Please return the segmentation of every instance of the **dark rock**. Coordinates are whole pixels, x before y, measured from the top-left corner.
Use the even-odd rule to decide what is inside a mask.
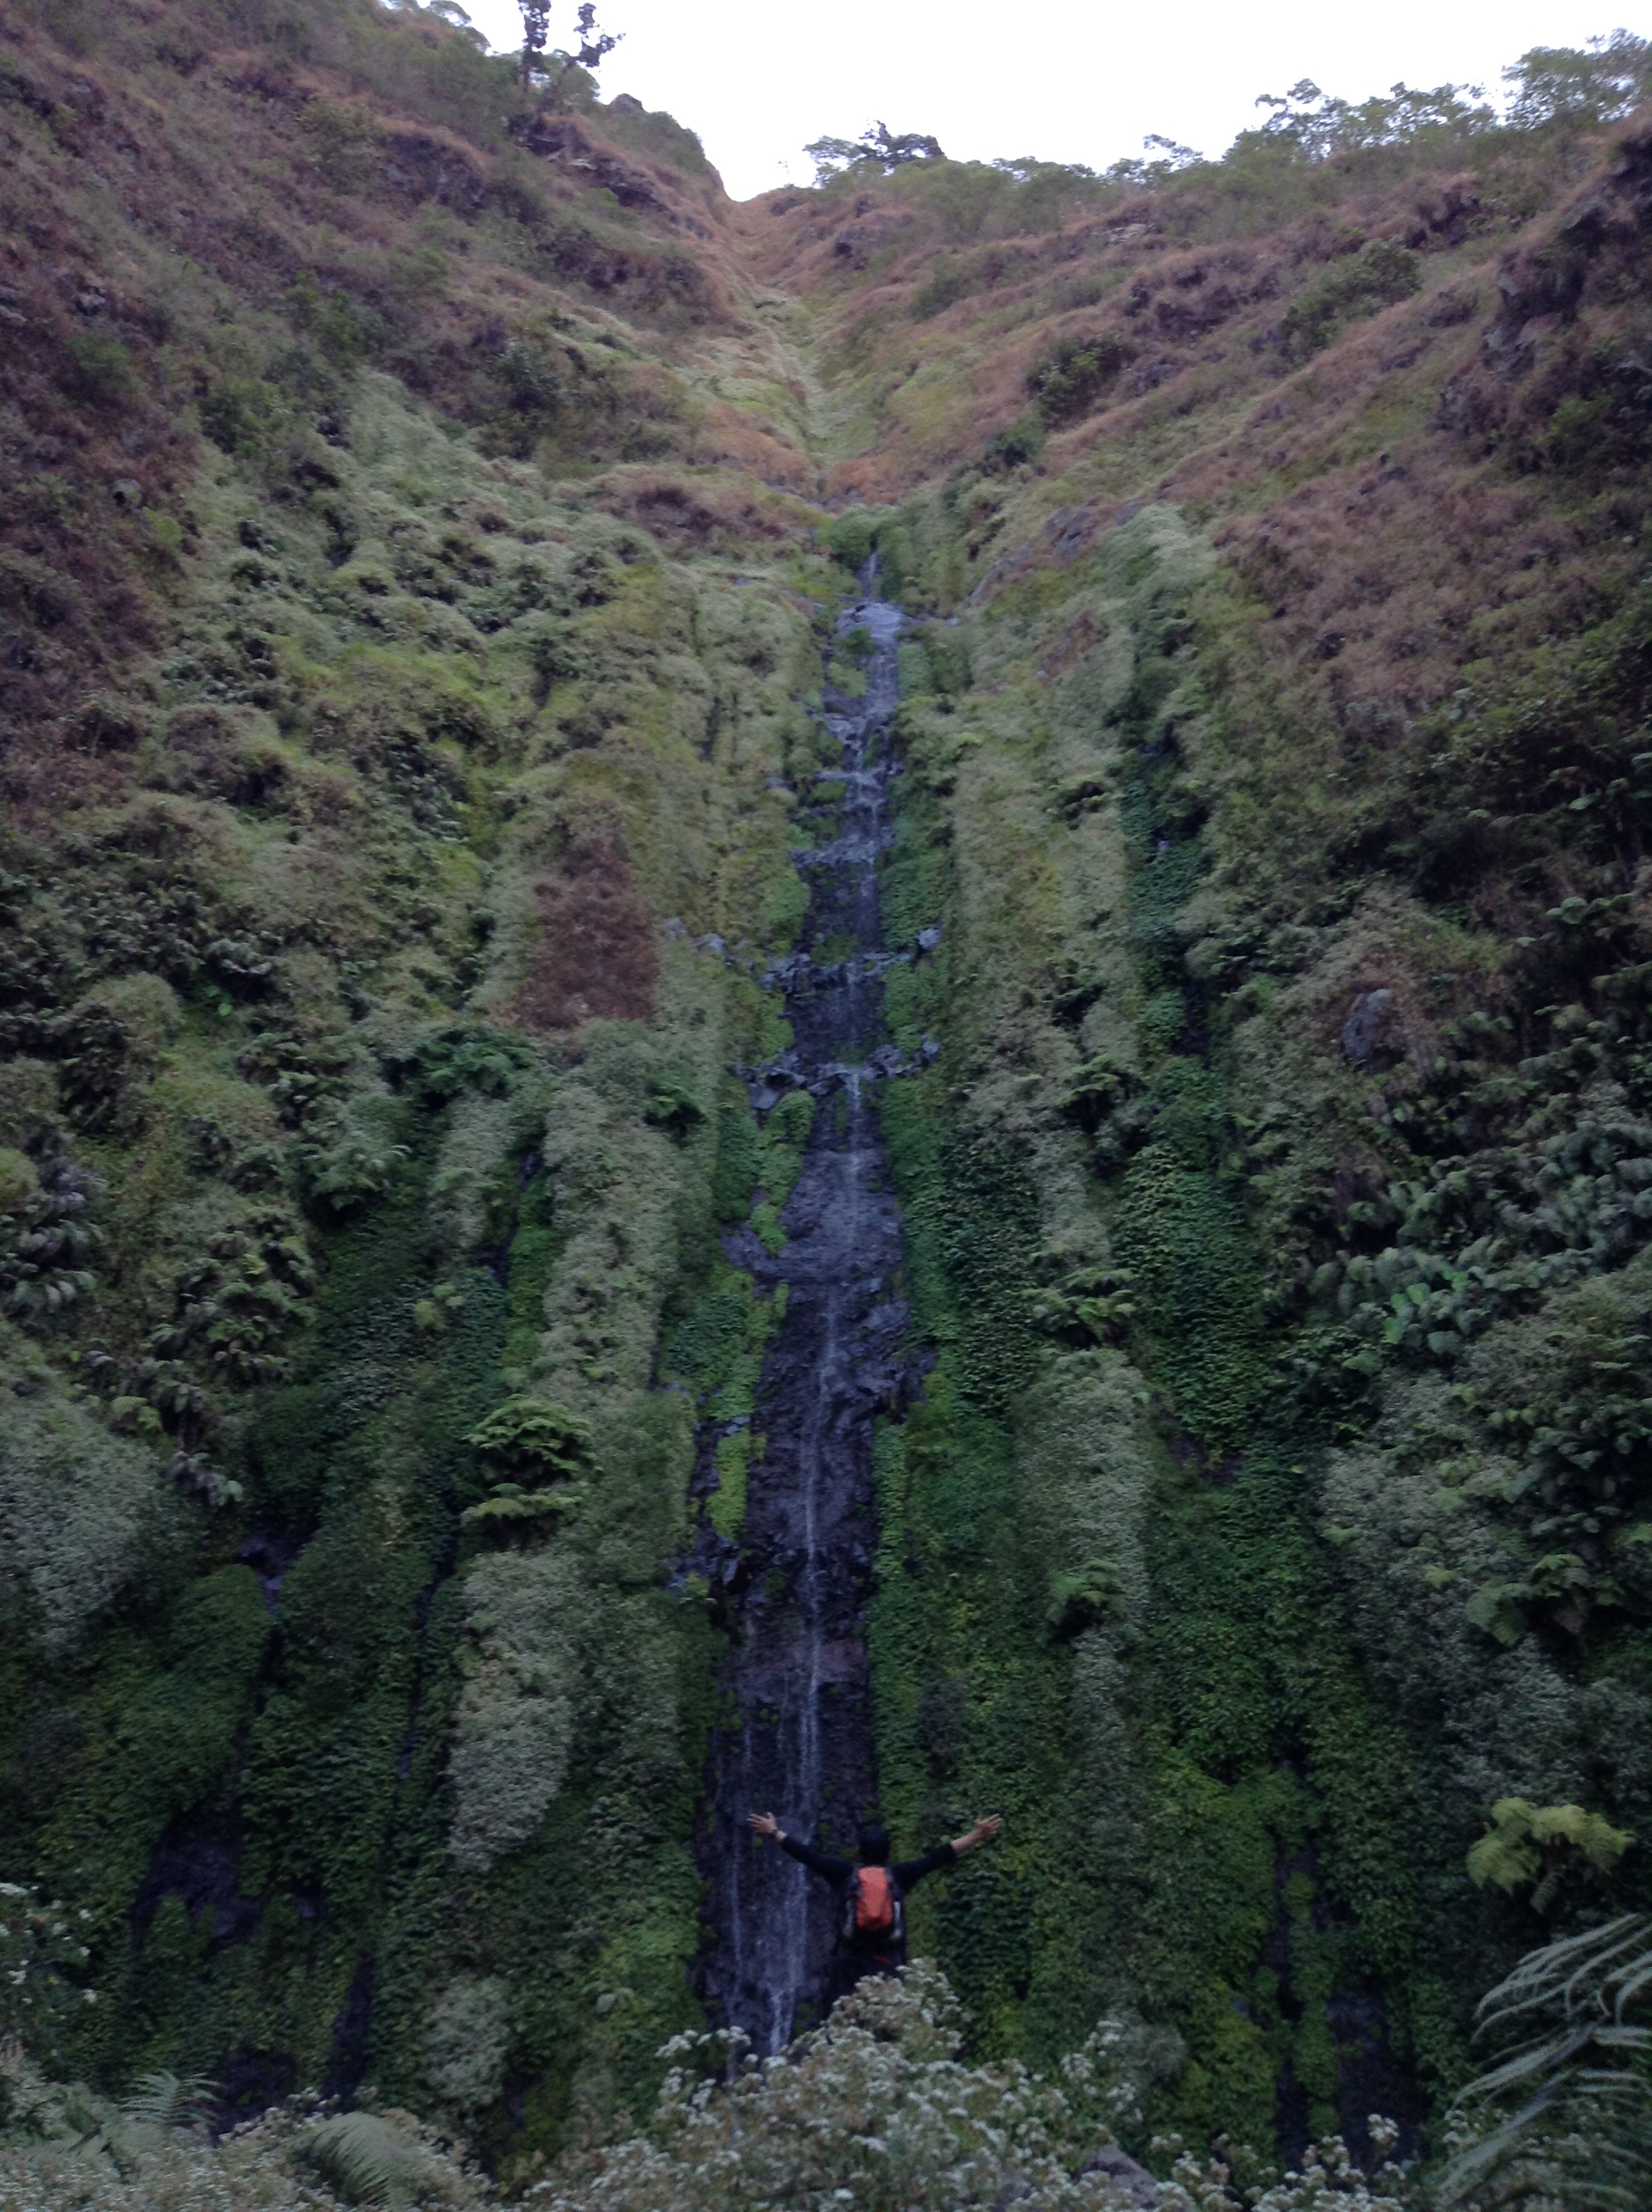
[[[903,1239],[873,1096],[879,1080],[910,1073],[906,1055],[887,1035],[880,980],[896,958],[883,944],[877,865],[888,837],[888,728],[898,705],[899,611],[871,596],[853,609],[872,635],[865,696],[823,719],[841,747],[842,836],[806,856],[811,897],[799,951],[764,969],[765,983],[783,992],[794,1042],[762,1066],[735,1069],[761,1112],[799,1087],[832,1105],[816,1115],[783,1215],[784,1248],[769,1255],[750,1224],[723,1232],[723,1251],[764,1286],[785,1285],[787,1299],[764,1360],[750,1424],[753,1443],[738,1548],[750,1566],[744,1589],[716,1589],[730,1650],[719,1688],[741,1725],[715,1731],[709,1815],[700,1834],[711,1935],[701,1968],[701,1995],[713,2014],[772,2053],[841,1990],[832,1977],[836,1911],[823,1884],[806,1885],[783,1855],[755,1851],[738,1825],[746,1806],[773,1806],[795,1831],[842,1844],[876,1801],[864,1615],[876,1539],[872,1450],[877,1417],[899,1418],[921,1381],[904,1345],[911,1316],[897,1294]]]
[[[465,212],[477,212],[488,201],[487,181],[470,159],[449,141],[417,130],[389,132],[382,142],[388,181],[417,201],[431,200],[441,206]]]
[[[1380,1056],[1398,1057],[1394,1041],[1397,1017],[1393,992],[1385,987],[1357,996],[1343,1024],[1339,1042],[1344,1058],[1355,1066],[1370,1065]]]
[[[535,157],[558,163],[569,171],[580,173],[593,187],[610,191],[623,207],[649,211],[673,222],[677,220],[661,197],[652,177],[595,145],[571,118],[556,118],[542,112],[527,118],[513,118],[507,126],[508,133]]]
[[[1151,2173],[1115,2144],[1103,2144],[1086,2159],[1080,2172],[1104,2175],[1117,2202],[1149,2209],[1158,2203],[1158,2185]]]

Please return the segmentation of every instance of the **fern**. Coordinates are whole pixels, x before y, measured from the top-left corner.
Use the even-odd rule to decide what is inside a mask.
[[[486,1500],[465,1510],[460,1518],[465,1527],[511,1524],[557,1517],[574,1511],[585,1497],[585,1486],[574,1486],[557,1491],[526,1492],[519,1485],[501,1484]]]
[[[166,2069],[139,2075],[120,2106],[121,2115],[127,2122],[168,2132],[195,2125],[202,2120],[217,2085],[200,2075],[181,2077]]]
[[[1498,2205],[1562,2202],[1570,2212],[1636,2212],[1652,2197],[1652,2028],[1640,2023],[1652,1999],[1652,1917],[1631,1914],[1533,1952],[1480,2002],[1479,2033],[1519,2037],[1498,2064],[1461,2092],[1457,2106],[1477,2136],[1455,2159],[1442,2184],[1441,2200],[1449,2206],[1495,2182]]]
[[[510,1474],[529,1473],[542,1479],[572,1476],[580,1471],[587,1462],[592,1443],[591,1425],[557,1404],[519,1395],[498,1407],[465,1440]]]
[[[373,2113],[354,2110],[325,2118],[300,2140],[299,2152],[325,2182],[351,2204],[395,2207],[411,2203],[416,2179],[414,2148],[396,2127]]]
[[[1523,1799],[1510,1797],[1498,1801],[1492,1809],[1491,1827],[1467,1853],[1467,1871],[1478,1887],[1491,1884],[1509,1893],[1528,1882],[1535,1884],[1531,1901],[1536,1911],[1546,1911],[1570,1865],[1580,1861],[1599,1875],[1609,1875],[1634,1839],[1628,1832],[1613,1827],[1601,1815],[1590,1814],[1575,1804],[1537,1808]]]

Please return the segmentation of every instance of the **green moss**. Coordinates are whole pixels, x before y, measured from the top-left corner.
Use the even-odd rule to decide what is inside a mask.
[[[737,1103],[726,1105],[719,1115],[717,1131],[718,1152],[713,1182],[713,1201],[719,1221],[733,1224],[746,1219],[761,1170],[760,1133],[743,1095]]]
[[[719,1486],[711,1498],[708,1510],[711,1524],[719,1534],[733,1540],[738,1538],[744,1518],[747,1475],[754,1449],[762,1443],[748,1428],[720,1438],[714,1453]]]

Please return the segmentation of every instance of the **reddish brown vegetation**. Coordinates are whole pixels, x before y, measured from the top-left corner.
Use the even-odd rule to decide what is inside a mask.
[[[714,185],[604,145],[599,120],[530,126],[531,177],[520,155],[472,143],[435,120],[405,117],[331,72],[216,46],[216,20],[189,39],[188,9],[174,9],[159,47],[141,33],[153,15],[133,10],[130,30],[73,58],[6,0],[0,3],[0,790],[14,807],[51,811],[118,791],[132,747],[87,704],[94,690],[114,688],[164,640],[191,540],[183,496],[201,453],[188,401],[210,402],[228,373],[198,282],[203,271],[250,309],[293,323],[293,337],[344,364],[364,351],[459,419],[485,422],[501,407],[501,363],[519,329],[556,315],[562,287],[668,325],[726,318],[732,301],[710,227],[722,203]],[[664,369],[579,359],[563,373],[567,435],[598,455],[647,458],[677,444]],[[485,214],[521,225],[538,270],[500,284],[497,255],[445,269],[416,230],[420,206],[433,201],[468,222]],[[236,450],[307,497],[302,424],[260,455],[253,433]],[[606,225],[610,191],[629,210],[623,236]],[[106,192],[95,220],[82,196],[89,180]]]
[[[1497,273],[1498,311],[1482,336],[1478,359],[1453,378],[1441,394],[1441,422],[1483,451],[1514,447],[1515,458],[1528,466],[1542,465],[1546,431],[1567,399],[1608,397],[1611,383],[1625,372],[1641,387],[1652,377],[1643,360],[1649,249],[1652,249],[1652,131],[1643,128],[1624,136],[1606,175],[1593,179],[1558,216],[1542,224]],[[1613,361],[1606,349],[1623,335],[1625,320],[1641,324],[1628,360]],[[1600,410],[1609,427],[1610,405]]]
[[[1592,179],[1555,213],[1521,228],[1530,181],[1463,173],[1413,177],[1257,235],[1191,246],[1172,232],[1190,210],[1152,198],[1121,209],[1112,225],[955,253],[963,294],[933,314],[919,312],[936,265],[934,240],[858,283],[807,204],[769,217],[766,258],[838,300],[839,346],[867,379],[951,352],[962,365],[943,398],[933,381],[909,410],[898,376],[885,387],[876,442],[832,475],[831,489],[885,500],[932,471],[944,447],[963,459],[1042,389],[1037,372],[1066,342],[1114,363],[1111,379],[1050,434],[1036,474],[1054,478],[1039,527],[1040,495],[1005,486],[1024,536],[971,532],[968,582],[979,600],[1077,557],[1126,503],[1169,497],[1203,519],[1261,605],[1256,635],[1275,695],[1341,737],[1349,762],[1388,752],[1476,672],[1589,624],[1639,563],[1652,398],[1652,137],[1643,125],[1620,131]],[[1306,360],[1289,316],[1369,244],[1419,254],[1420,291],[1330,332]],[[1230,429],[1236,402],[1248,404],[1242,429]]]
[[[664,470],[640,467],[613,471],[597,481],[593,489],[606,510],[639,523],[660,539],[719,551],[732,551],[751,541],[789,537],[807,527],[811,516],[799,503],[783,495],[766,499],[755,494],[750,481],[732,477],[679,474]]]
[[[535,885],[543,930],[528,975],[516,994],[513,1017],[531,1030],[569,1030],[594,1018],[647,1018],[652,1012],[659,961],[650,911],[634,885],[629,860],[617,839],[592,839],[576,847],[563,859],[559,873]]]
[[[92,705],[76,714],[93,685],[109,681],[157,635],[155,591],[169,565],[151,520],[193,469],[196,447],[156,392],[152,362],[166,325],[152,304],[99,264],[32,164],[18,166],[19,136],[0,108],[0,145],[9,157],[0,216],[0,404],[7,425],[0,435],[0,729],[5,798],[25,812],[106,794],[123,780],[118,756],[136,741],[129,725]],[[89,80],[39,67],[7,79],[9,103],[33,133],[47,120],[56,144],[73,155],[125,150],[131,140],[112,125],[101,92]]]

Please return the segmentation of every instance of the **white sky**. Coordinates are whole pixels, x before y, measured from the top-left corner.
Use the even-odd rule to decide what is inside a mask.
[[[1139,152],[1150,131],[1216,155],[1258,117],[1254,98],[1309,76],[1325,91],[1357,100],[1401,79],[1414,86],[1479,82],[1498,97],[1501,68],[1534,46],[1576,46],[1622,23],[1644,36],[1649,27],[1615,0],[1393,0],[1374,8],[1332,0],[1187,0],[1180,9],[1049,0],[1025,15],[979,0],[886,0],[851,17],[774,0],[724,0],[715,9],[689,8],[679,0],[601,0],[599,24],[626,36],[599,73],[604,96],[627,91],[696,131],[732,195],[742,198],[813,173],[801,146],[823,134],[854,138],[871,121],[936,135],[949,155],[966,160],[1035,155],[1099,167]],[[498,48],[520,45],[520,19],[513,0],[463,0],[475,26]],[[550,44],[571,43],[575,0],[556,0]]]

